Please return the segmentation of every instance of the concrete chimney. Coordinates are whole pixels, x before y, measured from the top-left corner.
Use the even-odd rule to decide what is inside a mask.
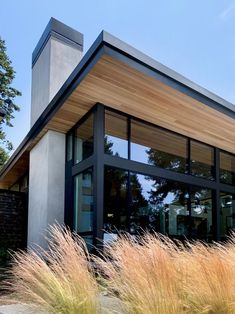
[[[28,248],[36,244],[46,248],[48,243],[43,236],[46,232],[48,226],[56,222],[60,223],[64,223],[64,202],[65,180],[65,134],[49,130],[33,148],[30,152],[29,181],[29,198],[28,221]],[[82,56],[83,46],[83,35],[53,18],[51,18],[42,36],[33,53],[32,60],[32,92],[31,115],[31,126],[35,123],[45,109],[79,62]]]
[[[33,125],[50,102],[75,68],[81,59],[83,50],[83,34],[75,30],[55,19],[51,18],[34,51],[32,57],[32,77],[31,112],[31,126]]]

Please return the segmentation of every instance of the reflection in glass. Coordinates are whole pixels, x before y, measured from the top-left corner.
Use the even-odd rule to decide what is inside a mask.
[[[220,195],[220,230],[221,240],[225,240],[227,235],[235,228],[235,195],[221,192]]]
[[[186,185],[177,182],[131,173],[131,205],[130,228],[130,233],[138,233],[144,230],[160,232],[161,233],[180,238],[180,237],[188,236],[189,232],[189,213],[187,209],[187,204],[188,194]]]
[[[117,169],[115,168],[105,167],[104,180],[105,178],[104,189],[104,229],[109,232],[114,232],[123,230],[127,231],[127,186],[128,172],[123,170]]]
[[[93,229],[93,176],[92,169],[88,169],[74,178],[74,230],[80,233],[83,232],[91,232]]]
[[[72,160],[73,152],[73,135],[71,131],[68,135],[67,133],[66,142],[66,160],[68,161]]]
[[[127,118],[114,112],[106,110],[105,113],[105,145],[104,149],[106,154],[114,155],[119,157],[128,158],[128,129]]]
[[[192,186],[191,191],[191,219],[192,223],[191,230],[191,237],[204,240],[211,241],[213,236],[212,221],[212,190],[203,188]]]
[[[93,154],[93,114],[91,114],[87,119],[87,120],[80,125],[76,130],[75,135],[75,152],[74,156],[75,160],[75,164],[87,158]]]
[[[220,181],[227,184],[235,184],[235,156],[231,154],[222,152],[220,152]]]
[[[85,235],[85,236],[83,235],[82,237],[86,244],[87,248],[89,252],[92,252],[93,248],[94,250],[93,239],[93,235]]]
[[[211,147],[207,145],[191,140],[191,174],[197,176],[212,180],[214,177],[214,149]]]
[[[186,172],[187,148],[187,139],[183,137],[156,127],[133,120],[132,119],[131,126],[131,159],[140,162],[146,163],[166,169],[184,173]]]

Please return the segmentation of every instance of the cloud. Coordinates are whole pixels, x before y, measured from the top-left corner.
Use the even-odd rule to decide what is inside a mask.
[[[235,13],[235,2],[232,2],[229,6],[222,11],[219,16],[222,19],[226,19],[228,18]]]

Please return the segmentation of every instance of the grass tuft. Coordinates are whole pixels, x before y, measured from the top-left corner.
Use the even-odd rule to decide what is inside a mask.
[[[114,296],[118,296],[122,301],[127,312],[133,314],[170,314],[188,313],[227,314],[235,313],[235,235],[233,234],[228,244],[222,245],[216,243],[210,245],[199,242],[192,243],[188,242],[182,244],[173,242],[169,238],[155,234],[147,234],[137,241],[133,238],[124,236],[113,245],[108,247],[106,253],[103,258],[95,258],[101,272],[106,277],[109,293]]]
[[[72,233],[67,229],[56,225],[49,228],[49,248],[47,251],[40,248],[37,252],[33,251],[27,252],[20,252],[15,254],[7,285],[8,290],[11,295],[11,299],[25,304],[34,305],[42,309],[43,313],[67,314],[74,313],[90,314],[99,312],[99,306],[97,297],[98,293],[98,286],[89,263],[89,255],[85,243],[78,235]]]
[[[49,228],[49,247],[48,251],[42,250],[16,253],[7,286],[11,298],[17,302],[37,306],[44,313],[69,314],[118,313],[143,314],[235,314],[235,233],[231,235],[229,241],[223,245],[218,243],[208,244],[199,241],[180,243],[174,242],[167,237],[157,234],[146,234],[138,239],[127,235],[121,237],[115,242],[106,247],[99,257],[90,255],[82,238],[66,229],[56,225]],[[90,266],[95,264],[96,274]],[[106,290],[107,296],[103,296]]]

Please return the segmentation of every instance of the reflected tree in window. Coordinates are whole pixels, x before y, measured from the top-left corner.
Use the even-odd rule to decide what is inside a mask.
[[[153,231],[175,236],[188,235],[188,226],[189,222],[188,215],[186,193],[187,191],[186,186],[176,182],[172,182],[171,187],[168,183],[167,180],[138,174],[137,180],[141,186],[137,188],[141,194],[141,202],[135,203],[132,199],[131,224],[131,232],[136,233],[140,233],[144,230]],[[132,198],[134,199],[136,191],[131,187]]]
[[[106,143],[112,142],[112,150],[105,151],[105,153],[124,158],[128,158],[128,129],[127,118],[124,116],[108,110],[105,110],[105,137]]]
[[[158,151],[154,149],[151,148],[146,150],[146,152],[148,156],[148,163],[151,165],[157,166],[168,170],[173,170],[178,172],[185,173],[186,171],[186,159],[182,157],[177,156],[164,152]]]
[[[164,201],[169,193],[174,193],[174,197],[173,202],[177,202],[183,205],[185,204],[185,195],[188,195],[187,185],[182,185],[180,182],[167,180],[165,179],[155,178],[154,181],[155,181],[151,190],[149,193],[149,200],[151,204],[163,205]],[[152,180],[152,178],[146,177],[147,180]]]
[[[106,135],[104,138],[104,152],[105,154],[114,155],[112,148],[113,147],[113,143]],[[119,156],[117,152],[116,154],[117,158]]]
[[[104,229],[110,232],[114,232],[118,230],[127,230],[127,181],[128,175],[127,171],[120,170],[115,168],[105,167],[104,181]],[[114,155],[113,150],[113,143],[108,136],[105,136],[104,141],[104,152],[110,155]],[[119,155],[116,151],[115,156],[119,157]]]
[[[226,240],[229,235],[231,235],[231,232],[234,232],[235,228],[235,195],[233,194],[228,193],[224,192],[221,192],[220,195],[220,235],[222,240]]]
[[[191,174],[200,177],[212,180],[214,179],[214,148],[208,145],[192,140],[190,141],[191,159]]]
[[[213,229],[212,216],[212,190],[200,187],[192,186],[191,189],[191,237],[194,238],[210,241],[212,240],[214,231]]]
[[[167,213],[164,218],[168,220],[168,226],[163,229],[160,225],[160,232],[164,231],[170,235],[175,236],[183,235],[206,240],[211,241],[213,236],[212,219],[212,190],[203,188],[191,186],[190,195],[187,185],[180,183],[180,182],[157,178],[146,177],[146,180],[152,181],[152,187],[149,192],[149,203],[150,205],[159,209],[159,215],[164,212]],[[188,208],[189,196],[191,200],[191,212],[189,212]],[[168,207],[168,212],[166,211]]]
[[[115,232],[118,230],[128,230],[127,221],[127,188],[128,172],[123,170],[117,169],[115,168],[105,167],[104,181],[104,230],[111,232]]]
[[[220,153],[220,181],[226,184],[230,184],[234,185],[235,183],[235,156],[229,153],[221,152]]]
[[[131,159],[140,162],[145,163],[166,169],[184,173],[186,172],[187,148],[187,139],[184,137],[162,129],[156,126],[151,125],[131,119]]]

